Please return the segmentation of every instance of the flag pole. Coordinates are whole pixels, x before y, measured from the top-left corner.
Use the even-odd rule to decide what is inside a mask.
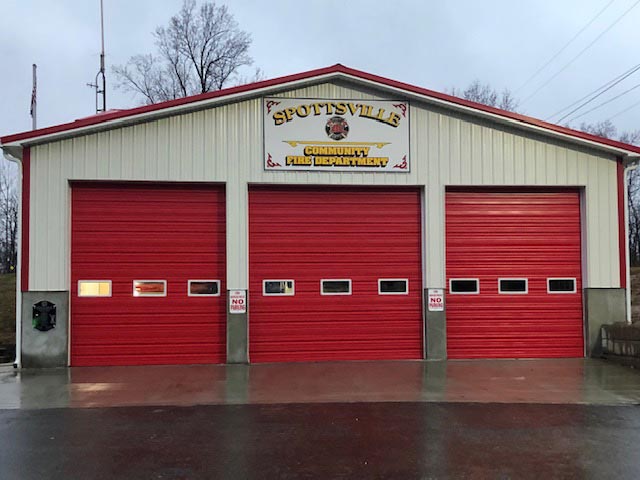
[[[36,71],[37,69],[37,65],[33,63],[32,68],[32,88],[31,105],[30,114],[32,118],[32,128],[33,130],[37,129],[37,75]]]

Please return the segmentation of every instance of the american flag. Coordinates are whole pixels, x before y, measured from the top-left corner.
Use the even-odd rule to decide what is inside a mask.
[[[31,99],[30,114],[33,118],[36,108],[37,102],[37,89],[36,66],[34,63],[33,68],[33,85]]]

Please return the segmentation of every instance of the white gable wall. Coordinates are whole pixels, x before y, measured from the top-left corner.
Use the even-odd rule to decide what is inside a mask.
[[[584,186],[584,226],[585,288],[620,287],[616,166],[614,159],[603,154],[488,123],[484,121],[445,112],[411,101],[411,173],[374,173],[282,172],[264,171],[262,148],[262,100],[255,99],[151,122],[31,147],[31,161],[29,290],[68,290],[70,261],[70,180],[200,181],[225,183],[227,192],[228,287],[248,288],[248,261],[247,200],[248,184],[255,183],[332,184],[339,185],[398,185],[419,186],[424,189],[426,205],[425,286],[444,287],[444,186]],[[387,97],[332,84],[321,84],[288,92],[280,96],[308,98],[362,99],[383,99]]]

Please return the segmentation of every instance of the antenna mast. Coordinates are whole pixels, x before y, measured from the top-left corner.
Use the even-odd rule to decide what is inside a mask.
[[[96,97],[95,96],[96,113],[98,113],[106,111],[106,87],[105,64],[104,32],[103,0],[100,0],[101,39],[100,69],[95,78],[95,83],[89,83],[88,86],[94,88]]]

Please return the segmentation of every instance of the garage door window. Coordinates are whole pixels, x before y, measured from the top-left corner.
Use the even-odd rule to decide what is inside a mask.
[[[165,297],[167,284],[166,280],[133,280],[133,297]]]
[[[404,295],[408,294],[408,279],[378,279],[378,293],[381,295]]]
[[[220,295],[220,280],[188,280],[188,296],[203,296],[207,297],[218,296]]]
[[[110,280],[78,280],[78,297],[111,297],[112,284]]]
[[[528,279],[524,278],[502,278],[498,280],[499,284],[499,294],[528,294]]]
[[[547,281],[548,289],[548,293],[576,293],[576,278],[548,278]]]
[[[295,295],[295,284],[294,280],[263,280],[263,295],[268,296],[291,296]]]
[[[351,295],[351,279],[322,279],[321,282],[321,295]]]
[[[464,279],[450,279],[449,289],[450,293],[455,294],[479,294],[479,279]]]

